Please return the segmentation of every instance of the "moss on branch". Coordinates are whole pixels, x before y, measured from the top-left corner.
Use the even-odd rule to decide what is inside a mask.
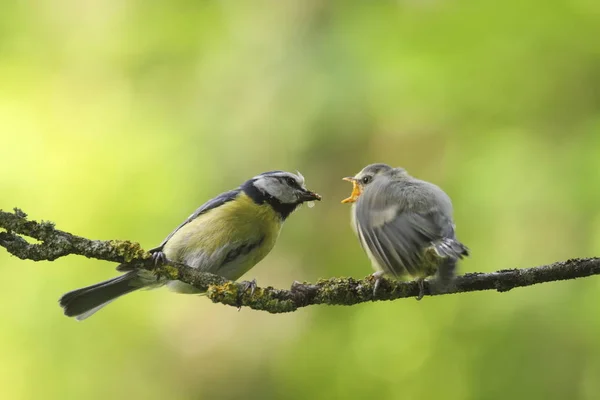
[[[381,279],[376,293],[374,293],[375,279],[370,275],[363,279],[345,278],[322,279],[313,284],[296,282],[287,290],[270,287],[257,287],[251,292],[245,284],[231,281],[216,275],[198,271],[186,265],[169,262],[156,266],[151,255],[136,242],[113,240],[105,241],[88,239],[56,229],[53,223],[31,221],[23,211],[15,208],[13,213],[0,210],[0,245],[10,253],[21,259],[53,261],[60,257],[74,254],[96,259],[127,264],[127,268],[142,268],[173,280],[180,280],[206,292],[208,297],[214,302],[236,307],[247,307],[272,313],[292,312],[299,308],[317,304],[338,305],[351,305],[371,301],[395,300],[401,298],[415,297],[420,293],[416,282],[403,282],[387,279]],[[490,273],[470,273],[456,278],[451,287],[443,291],[436,288],[433,281],[425,281],[425,295],[436,295],[489,290],[505,292],[515,288],[548,282],[580,278],[600,274],[600,258],[578,258],[532,268],[503,270]],[[39,243],[29,243],[24,237],[36,239]]]

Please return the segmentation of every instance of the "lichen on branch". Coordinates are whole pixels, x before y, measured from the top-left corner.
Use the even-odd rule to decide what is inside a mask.
[[[101,260],[126,264],[131,268],[147,269],[159,276],[182,281],[204,291],[213,302],[236,307],[247,307],[272,313],[292,312],[302,307],[320,304],[348,306],[369,301],[395,300],[401,298],[416,297],[419,293],[417,282],[403,282],[383,278],[374,293],[375,280],[371,275],[362,279],[342,278],[322,279],[313,284],[294,282],[289,290],[266,287],[257,287],[253,290],[247,290],[247,285],[231,281],[216,275],[199,271],[186,265],[168,261],[164,264],[156,265],[151,255],[135,242],[116,240],[103,241],[84,238],[56,229],[54,223],[30,221],[22,210],[15,208],[13,213],[0,210],[0,245],[17,258],[38,261],[53,261],[58,258],[73,254]],[[577,258],[532,268],[503,270],[490,273],[470,273],[457,277],[449,288],[442,290],[436,288],[435,281],[424,281],[425,295],[436,295],[491,290],[505,292],[518,287],[523,287],[547,282],[574,279],[600,274],[600,258]],[[40,243],[29,243],[24,237],[35,239]]]

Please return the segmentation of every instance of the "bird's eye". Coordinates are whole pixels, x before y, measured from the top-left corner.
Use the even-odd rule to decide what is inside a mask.
[[[291,186],[295,186],[297,185],[295,179],[290,177],[288,177],[287,179],[286,177],[287,183]]]
[[[370,176],[366,176],[362,178],[361,181],[364,184],[368,184],[370,181],[371,183],[372,177]]]

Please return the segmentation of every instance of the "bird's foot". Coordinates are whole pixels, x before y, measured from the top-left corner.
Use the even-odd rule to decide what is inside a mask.
[[[155,265],[157,266],[165,264],[168,261],[166,256],[164,252],[163,253],[161,249],[158,249],[154,250],[149,251],[152,255],[153,260]]]
[[[162,251],[162,247],[158,247],[150,250],[149,251],[151,255],[155,266],[160,266],[165,264],[169,261],[168,260],[166,256]],[[156,277],[156,281],[159,281],[161,279],[161,275],[157,270]]]
[[[257,283],[256,279],[252,279],[251,281],[244,281],[240,283],[244,286],[244,287],[242,291],[243,293],[244,294],[248,292],[249,289],[250,291],[250,296],[253,296],[254,293],[256,288],[257,288]]]
[[[253,296],[256,288],[257,288],[257,283],[256,279],[252,279],[251,281],[244,281],[240,283],[243,287],[239,292],[238,295],[238,311],[242,310],[241,309],[242,298],[249,290],[250,292],[250,296]]]
[[[384,272],[382,271],[378,271],[374,273],[370,276],[375,280],[373,291],[373,297],[375,297],[381,281],[384,275]]]
[[[416,298],[417,301],[419,301],[423,298],[425,294],[424,283],[424,278],[417,278],[416,281],[418,285],[419,289],[419,293],[417,297]]]

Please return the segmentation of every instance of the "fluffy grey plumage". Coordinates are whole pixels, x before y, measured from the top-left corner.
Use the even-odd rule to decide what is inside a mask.
[[[436,185],[411,177],[403,168],[393,168],[384,164],[371,164],[351,179],[361,188],[361,193],[353,206],[352,214],[353,226],[361,244],[371,260],[375,269],[397,278],[409,276],[421,280],[438,272],[439,278],[446,283],[453,277],[457,260],[468,255],[468,249],[456,239],[452,203],[447,194]]]

